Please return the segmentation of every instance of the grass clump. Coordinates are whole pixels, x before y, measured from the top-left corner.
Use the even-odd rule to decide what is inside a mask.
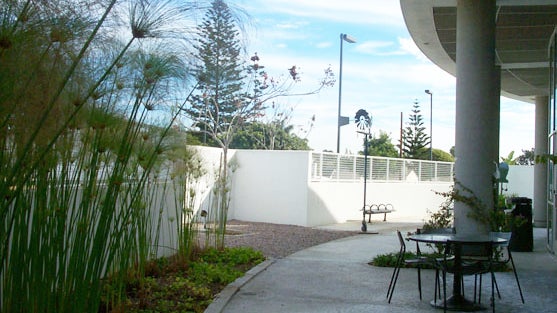
[[[368,264],[373,266],[382,267],[395,267],[396,265],[399,253],[397,252],[393,252],[391,253],[381,254],[374,257]],[[505,272],[511,270],[507,264],[495,263],[494,266],[494,272]],[[420,257],[426,257],[432,260],[439,259],[443,259],[443,254],[435,253],[424,253],[420,254]],[[415,253],[411,252],[405,252],[404,256],[404,260],[410,259],[414,259],[418,257]],[[435,269],[433,260],[430,264],[419,264],[420,268],[425,269]],[[401,268],[414,268],[417,266],[412,264],[407,264],[402,261]]]
[[[391,253],[381,254],[374,257],[372,261],[368,263],[373,266],[384,267],[395,267],[396,265],[399,254],[398,252],[393,252]],[[418,257],[415,253],[411,252],[405,252],[404,256],[404,260],[409,259],[414,259]],[[436,253],[430,254],[421,254],[420,256],[424,257],[435,258],[444,257]],[[420,267],[425,268],[434,269],[433,265],[425,264],[421,264]],[[409,265],[402,262],[402,268],[412,268],[416,266],[412,265]]]

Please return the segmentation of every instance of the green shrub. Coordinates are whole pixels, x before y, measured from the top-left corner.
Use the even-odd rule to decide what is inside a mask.
[[[263,261],[265,257],[260,251],[256,251],[249,247],[235,247],[233,248],[225,248],[224,250],[220,250],[215,248],[210,248],[205,251],[200,257],[200,259],[206,262],[213,263],[226,263],[232,265],[238,265],[255,262],[259,263]]]
[[[118,286],[113,286],[109,280],[104,287],[103,303],[102,308],[107,312],[118,312],[122,311],[135,313],[168,312],[203,312],[211,302],[215,294],[227,285],[243,275],[245,271],[263,261],[264,257],[262,253],[246,247],[219,249],[212,248],[202,251],[192,260],[187,260],[179,256],[175,256],[153,260],[145,264],[148,268],[144,270],[146,277],[127,280],[125,298],[121,298]]]
[[[367,264],[380,267],[395,267],[397,260],[398,256],[398,252],[392,252],[394,253],[380,254],[373,258],[374,259]],[[506,264],[498,264],[494,267],[494,271],[499,272],[505,272],[511,270]],[[433,259],[438,258],[443,258],[443,254],[436,253],[426,254],[422,253],[421,256],[426,257]],[[416,253],[410,252],[406,252],[404,255],[404,259],[413,259],[417,257]],[[421,264],[420,267],[424,269],[434,269],[433,262],[431,265],[427,264]],[[411,268],[416,266],[410,265],[406,265],[403,261],[402,266],[404,268]]]
[[[390,253],[377,255],[369,264],[374,266],[383,267],[395,267],[398,257],[398,252],[394,253]],[[415,253],[411,252],[406,252],[404,255],[404,259],[413,259],[417,257]],[[422,256],[426,256],[434,258],[441,256],[437,254],[422,254]],[[433,268],[433,266],[427,265],[422,265],[421,268]],[[402,262],[402,267],[413,267],[412,265],[408,266]]]

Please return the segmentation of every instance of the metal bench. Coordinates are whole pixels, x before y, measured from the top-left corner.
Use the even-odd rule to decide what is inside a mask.
[[[392,204],[373,204],[369,205],[365,205],[363,209],[362,208],[363,214],[363,218],[364,222],[367,214],[368,216],[368,223],[371,223],[371,216],[374,214],[384,214],[384,218],[383,221],[386,221],[386,217],[387,213],[390,213],[394,211],[394,208]]]

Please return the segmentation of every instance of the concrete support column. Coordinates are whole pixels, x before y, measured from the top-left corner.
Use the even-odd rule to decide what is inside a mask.
[[[534,188],[533,211],[533,220],[536,227],[547,227],[547,164],[535,164],[534,169]],[[549,97],[545,96],[537,96],[535,99],[535,155],[544,155],[548,153],[548,105]]]
[[[500,75],[500,69],[495,66],[495,25],[496,0],[457,0],[457,62],[455,147],[456,163],[455,176],[457,184],[455,187],[465,195],[471,195],[463,189],[468,189],[484,204],[484,210],[493,209],[493,177],[499,157]],[[489,231],[488,226],[475,219],[469,217],[472,208],[461,202],[455,202],[455,226],[458,233],[463,235],[485,233]]]

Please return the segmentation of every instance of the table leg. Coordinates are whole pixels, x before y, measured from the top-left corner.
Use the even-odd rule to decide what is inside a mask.
[[[470,312],[483,310],[486,308],[479,304],[469,300],[465,298],[462,294],[462,275],[455,273],[453,281],[453,294],[447,300],[447,310],[454,311],[459,311]],[[442,309],[444,308],[443,300],[441,299],[435,302],[435,300],[431,301],[431,305],[437,308]]]

